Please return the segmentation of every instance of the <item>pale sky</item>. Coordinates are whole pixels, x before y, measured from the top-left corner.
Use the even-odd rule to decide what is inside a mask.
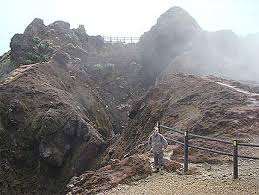
[[[183,8],[192,15],[204,30],[213,31],[224,29],[230,29],[240,35],[244,36],[251,33],[259,32],[259,0],[42,0],[1,0],[0,24],[1,28],[0,33],[0,55],[9,50],[9,44],[12,36],[16,33],[22,33],[28,24],[36,17],[44,20],[45,25],[53,22],[57,20],[61,20],[69,22],[73,28],[81,24],[85,25],[86,32],[90,35],[121,36],[139,36],[150,29],[156,22],[157,18],[168,9],[174,6],[179,6]]]

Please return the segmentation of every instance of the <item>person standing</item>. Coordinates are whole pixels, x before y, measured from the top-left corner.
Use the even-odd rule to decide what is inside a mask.
[[[164,149],[166,149],[168,144],[167,141],[163,135],[159,133],[159,129],[156,125],[156,127],[154,127],[154,130],[150,137],[149,136],[148,144],[150,147],[153,154],[154,159],[155,171],[153,172],[159,172],[163,166],[163,153]]]

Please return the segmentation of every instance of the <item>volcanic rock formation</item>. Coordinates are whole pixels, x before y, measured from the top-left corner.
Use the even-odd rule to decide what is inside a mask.
[[[144,33],[138,44],[105,43],[101,36],[89,36],[81,25],[76,29],[70,29],[69,23],[58,21],[46,26],[41,19],[36,19],[25,29],[24,33],[14,35],[10,44],[11,50],[3,55],[0,59],[0,194],[57,194],[64,193],[66,184],[72,176],[77,176],[87,170],[93,170],[107,164],[113,158],[120,158],[137,153],[145,153],[147,149],[146,141],[157,121],[161,121],[163,124],[199,134],[231,139],[235,138],[246,140],[251,134],[258,135],[258,94],[258,86],[251,84],[203,75],[212,74],[228,78],[246,79],[258,77],[258,71],[256,67],[258,60],[258,35],[241,38],[230,31],[204,32],[195,20],[184,10],[175,7],[162,14],[150,31]],[[209,155],[203,156],[192,150],[189,158],[195,162],[213,161]],[[176,146],[174,159],[181,160],[181,149]],[[164,132],[166,136],[181,140],[182,138],[169,132]],[[225,150],[229,149],[211,142],[209,146]],[[191,143],[200,145],[206,144],[194,138]],[[86,176],[96,174],[92,172],[81,176],[87,186]],[[129,159],[121,162],[131,163]],[[252,69],[247,69],[248,64]]]
[[[1,65],[4,75],[1,80],[0,87],[0,123],[1,181],[1,193],[13,193],[18,194],[29,193],[61,193],[69,178],[80,173],[85,170],[99,166],[95,161],[114,138],[116,134],[120,133],[127,120],[127,114],[130,108],[129,104],[134,94],[141,93],[141,90],[133,90],[134,78],[134,71],[138,71],[139,67],[134,53],[127,55],[128,50],[134,50],[134,45],[125,46],[121,44],[104,46],[103,38],[87,36],[82,25],[77,29],[71,29],[69,24],[61,21],[45,26],[42,20],[36,18],[26,29],[24,33],[15,35],[12,39],[10,51],[1,58]],[[5,74],[13,69],[11,73]],[[12,62],[14,66],[8,63]]]

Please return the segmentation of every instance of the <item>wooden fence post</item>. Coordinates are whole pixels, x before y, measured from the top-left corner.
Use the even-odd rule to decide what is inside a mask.
[[[185,131],[184,136],[184,173],[186,174],[188,171],[188,131]]]
[[[237,179],[238,177],[238,144],[237,140],[233,140],[233,179]]]

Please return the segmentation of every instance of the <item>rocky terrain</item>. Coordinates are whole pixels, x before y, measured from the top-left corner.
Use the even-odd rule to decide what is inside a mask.
[[[71,191],[67,194],[91,194],[108,190],[115,187],[119,184],[126,184],[142,179],[146,178],[152,174],[152,170],[150,164],[150,160],[147,156],[143,155],[134,155],[121,160],[116,159],[111,161],[110,165],[108,165],[98,170],[93,172],[94,171],[87,172],[78,177],[73,177],[68,185],[69,190]],[[165,160],[164,170],[170,173],[178,171],[182,168],[181,164],[170,160]]]
[[[135,53],[122,58],[121,54],[131,50],[135,46],[113,45],[105,45],[100,37],[89,37],[82,26],[77,29],[70,29],[69,24],[61,21],[45,26],[42,20],[36,18],[26,29],[24,34],[15,35],[11,42],[11,51],[2,57],[3,67],[7,66],[7,61],[12,62],[16,66],[8,65],[10,71],[15,68],[10,74],[2,70],[3,75],[0,85],[0,132],[1,140],[0,145],[1,159],[1,193],[13,193],[18,194],[29,193],[49,193],[53,194],[62,192],[68,181],[72,176],[82,173],[82,171],[99,166],[95,161],[111,142],[115,135],[121,132],[124,124],[127,120],[127,113],[130,108],[129,104],[134,94],[141,93],[141,90],[133,90],[134,78],[131,73],[138,70],[137,58]]]
[[[250,100],[250,96],[218,83],[214,80],[207,77],[198,77],[191,75],[185,75],[181,74],[173,75],[167,75],[167,70],[154,87],[141,99],[135,105],[130,114],[131,119],[128,126],[129,131],[124,131],[121,138],[114,144],[115,150],[115,155],[122,156],[128,152],[130,153],[139,152],[145,146],[147,138],[156,122],[161,120],[164,125],[177,128],[183,130],[187,130],[192,133],[211,136],[230,140],[235,138],[244,141],[254,134],[258,134],[258,108],[255,106],[249,107],[254,104]],[[167,136],[182,141],[182,137],[170,132],[165,132]],[[210,142],[209,146],[213,148],[219,148],[229,150],[221,144],[217,145],[217,143]],[[195,145],[202,146],[205,144],[203,140],[195,139],[190,142]],[[199,157],[194,152],[194,156]],[[231,150],[231,146],[228,148]]]
[[[41,19],[34,19],[22,34],[15,34],[10,43],[11,50],[0,57],[0,194],[63,194],[67,192],[74,193],[95,193],[112,188],[122,183],[147,177],[151,171],[148,158],[146,141],[156,123],[160,121],[165,125],[198,134],[229,140],[236,139],[245,142],[259,134],[258,121],[259,90],[257,82],[243,81],[236,81],[236,79],[255,79],[258,73],[256,67],[258,59],[256,52],[259,48],[257,35],[242,38],[229,31],[207,32],[202,30],[198,23],[184,10],[178,7],[173,7],[159,17],[156,24],[147,32],[142,35],[137,44],[105,43],[102,36],[89,36],[82,25],[75,29],[70,29],[69,23],[58,21],[46,26]],[[222,156],[190,150],[190,162],[218,164],[231,161]],[[191,144],[231,152],[231,147],[213,142],[205,142],[199,139],[190,139]],[[182,162],[182,147],[171,142],[172,148],[169,158]],[[182,141],[182,137],[169,131],[162,130],[166,136]],[[246,154],[253,154],[253,151],[241,150]],[[217,76],[207,76],[212,74]]]

